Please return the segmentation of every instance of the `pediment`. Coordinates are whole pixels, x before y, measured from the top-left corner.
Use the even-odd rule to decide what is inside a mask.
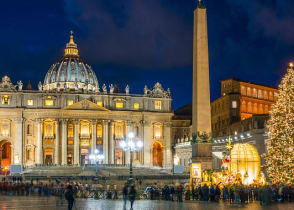
[[[74,104],[68,106],[63,109],[70,110],[88,110],[105,111],[109,111],[109,110],[103,107],[101,107],[98,105],[86,99],[83,100],[78,102]]]

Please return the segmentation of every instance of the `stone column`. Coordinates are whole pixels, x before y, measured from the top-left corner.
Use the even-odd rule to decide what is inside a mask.
[[[23,118],[18,118],[20,119],[15,119],[15,147],[14,156],[17,156],[15,157],[14,158],[14,164],[18,165],[22,165],[23,163]]]
[[[164,167],[167,168],[172,168],[173,163],[172,162],[172,153],[171,146],[172,148],[171,135],[171,123],[169,122],[165,123],[164,124],[164,138],[165,144],[164,153],[165,151],[164,160]]]
[[[96,148],[97,136],[97,120],[92,120],[92,138],[91,149],[91,153],[94,154]]]
[[[55,164],[57,164],[58,166],[59,162],[59,146],[60,142],[59,144],[60,140],[59,125],[59,119],[58,119],[56,120],[55,121],[55,132],[56,136],[55,141],[55,156],[54,158],[55,162],[54,160]]]
[[[109,149],[108,144],[109,146],[108,141],[108,132],[109,128],[108,123],[109,125],[109,120],[103,120],[103,148],[104,162],[105,164],[109,164],[109,152],[108,154]]]
[[[76,120],[74,122],[74,163],[75,165],[79,165],[80,163],[79,147],[79,122],[80,121]]]
[[[114,164],[115,156],[115,146],[114,142],[115,144],[114,139],[114,122],[112,121],[110,122],[109,133],[109,146],[110,144],[109,149],[109,164]]]
[[[128,136],[129,132],[133,132],[132,126],[133,122],[131,121],[126,121],[126,133],[125,135],[128,142],[130,140]],[[125,154],[125,164],[130,164],[130,151],[126,151]],[[135,139],[136,138],[131,139],[134,141]]]
[[[38,164],[42,164],[43,162],[43,147],[42,130],[42,119],[38,119],[36,120],[37,124],[37,156],[36,163]]]
[[[62,160],[61,164],[63,165],[67,165],[67,119],[63,119],[62,122]]]
[[[152,164],[151,156],[152,152],[151,135],[150,122],[146,121],[143,121],[143,137],[144,149],[143,147],[144,153],[144,166],[151,166]]]

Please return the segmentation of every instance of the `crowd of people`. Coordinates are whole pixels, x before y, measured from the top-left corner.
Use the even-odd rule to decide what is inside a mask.
[[[230,184],[224,185],[209,185],[205,184],[192,186],[179,184],[177,185],[166,185],[160,189],[156,184],[150,185],[143,190],[143,188],[140,189],[140,184],[137,189],[135,186],[136,181],[131,182],[127,182],[122,188],[121,194],[117,189],[115,185],[112,190],[108,187],[105,191],[106,195],[104,198],[109,199],[119,199],[120,195],[121,195],[124,202],[124,210],[129,200],[132,210],[135,200],[143,198],[153,200],[162,200],[182,202],[186,200],[217,202],[221,201],[233,204],[244,204],[252,202],[260,202],[261,205],[268,205],[274,202],[294,202],[294,185],[290,186],[267,185],[263,186]],[[0,184],[0,195],[25,196],[35,195],[48,197],[52,195],[57,197],[57,205],[63,205],[64,200],[68,200],[68,208],[72,209],[75,198],[80,197],[79,194],[83,191],[91,192],[92,186],[88,184],[81,184],[81,183],[68,180],[62,183],[58,179],[51,181],[42,182],[38,180],[32,180],[24,182],[21,177],[10,177],[8,178],[3,178]]]
[[[152,187],[148,191],[151,199],[159,199],[182,202],[184,196],[184,200],[191,200],[206,201],[217,202],[221,200],[232,204],[237,203],[244,204],[256,201],[258,201],[263,205],[268,205],[274,202],[294,202],[294,185],[290,186],[282,185],[283,186],[273,185],[271,186],[267,185],[263,186],[227,184],[228,185],[210,185],[204,184],[191,187],[187,186],[184,188],[181,184],[176,187],[166,185],[162,188]]]

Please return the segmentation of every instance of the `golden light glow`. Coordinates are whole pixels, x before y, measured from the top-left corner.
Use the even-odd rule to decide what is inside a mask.
[[[291,61],[289,64],[290,69],[291,68],[294,66],[294,65]]]
[[[242,176],[242,179],[243,183],[248,184],[252,184],[256,179],[257,181],[260,170],[260,157],[256,149],[253,145],[246,143],[239,143],[233,145],[233,150],[232,148],[230,157],[231,161],[230,165],[231,169],[231,174],[235,176],[239,175],[238,174]]]
[[[122,109],[124,107],[124,103],[120,102],[116,102],[116,108],[118,109]]]
[[[45,106],[54,106],[54,101],[52,100],[45,100]],[[49,97],[48,96],[48,98],[49,98]]]
[[[154,101],[154,106],[155,110],[161,110],[162,106],[162,102],[160,101]]]
[[[81,129],[80,133],[82,137],[89,137],[90,135],[90,123],[87,121],[82,121],[81,124]]]
[[[73,105],[74,103],[74,101],[72,100],[67,100],[67,106]]]
[[[0,132],[1,130],[0,136],[7,137],[8,137],[10,133],[9,130],[9,125],[6,123],[2,123],[4,124],[0,124]]]
[[[97,136],[98,138],[102,138],[103,136],[103,128],[101,124],[98,124],[97,127]]]
[[[138,110],[140,108],[140,104],[138,103],[134,103],[134,109]]]
[[[97,101],[97,105],[100,107],[103,107],[103,102],[101,101]]]
[[[54,135],[53,126],[53,122],[45,122],[44,127],[45,133],[45,137],[53,137]]]
[[[3,95],[2,98],[2,104],[7,105],[11,104],[10,103],[10,97],[7,95]]]
[[[33,100],[29,99],[28,101],[27,99],[27,105],[29,106],[33,106]]]
[[[155,139],[160,139],[162,136],[162,124],[161,123],[158,123],[154,124],[154,135]]]
[[[115,122],[114,129],[115,127],[114,132],[116,140],[117,139],[123,139],[124,137],[124,130],[125,132],[124,126],[124,122]]]
[[[68,131],[68,137],[70,137],[70,138],[74,136],[74,129],[72,124],[68,124],[68,128],[67,133]]]
[[[69,43],[66,44],[66,47],[64,51],[64,55],[67,56],[79,56],[79,51],[78,53],[77,45],[74,41],[73,32],[71,32],[70,37]]]

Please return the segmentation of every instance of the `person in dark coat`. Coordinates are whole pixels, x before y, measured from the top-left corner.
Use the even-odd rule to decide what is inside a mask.
[[[68,185],[68,186],[65,192],[65,198],[68,202],[68,210],[72,210],[74,202],[74,194],[72,185]]]
[[[128,195],[128,185],[126,182],[125,184],[122,191],[123,197],[123,203],[124,201],[123,209],[125,210],[126,208],[127,201]]]
[[[133,210],[133,205],[135,201],[136,196],[136,192],[135,187],[136,186],[132,185],[129,191],[129,198],[131,205],[131,206],[130,210]]]

